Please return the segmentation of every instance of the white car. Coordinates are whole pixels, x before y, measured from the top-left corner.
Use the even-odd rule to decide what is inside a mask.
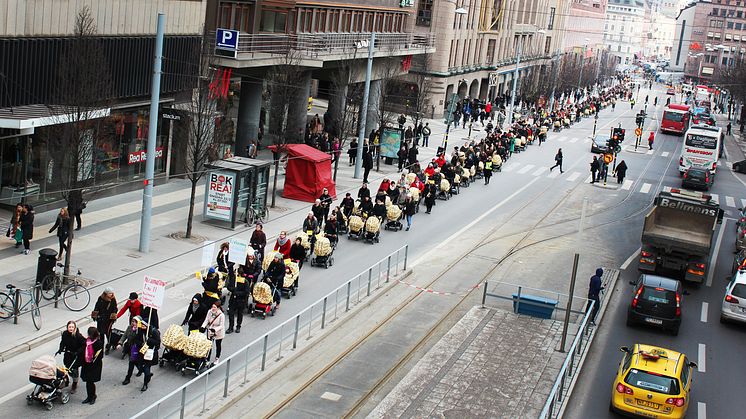
[[[726,289],[725,295],[722,303],[720,321],[723,322],[733,321],[746,323],[746,270],[740,270],[734,274]]]

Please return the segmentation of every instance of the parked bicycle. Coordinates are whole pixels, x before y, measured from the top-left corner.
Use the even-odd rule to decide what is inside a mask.
[[[63,303],[69,310],[78,312],[84,310],[90,303],[91,297],[89,291],[84,284],[89,281],[83,278],[79,268],[76,274],[64,275],[64,264],[57,263],[52,273],[48,274],[42,279],[41,288],[41,294],[44,299],[49,300],[53,300],[61,297]]]
[[[247,226],[253,225],[257,223],[265,223],[269,217],[269,208],[265,205],[261,205],[257,203],[253,203],[247,207],[244,213],[244,220]]]
[[[41,315],[39,307],[39,293],[38,286],[28,289],[20,289],[11,284],[6,284],[7,293],[0,291],[0,319],[7,319],[13,316],[18,316],[26,312],[30,312],[33,323],[36,329],[40,330],[42,323]]]

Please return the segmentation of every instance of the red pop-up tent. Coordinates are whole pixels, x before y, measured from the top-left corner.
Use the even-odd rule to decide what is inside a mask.
[[[332,179],[331,156],[305,144],[288,144],[283,147],[287,150],[288,160],[283,197],[309,202],[314,202],[322,193],[323,189],[327,188],[332,198],[336,198],[335,184]]]

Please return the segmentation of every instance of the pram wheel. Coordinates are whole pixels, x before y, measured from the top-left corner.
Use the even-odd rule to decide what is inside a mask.
[[[53,404],[50,402],[45,402],[44,405],[46,409],[46,410],[51,411],[53,408]]]
[[[333,266],[334,260],[333,256],[332,258],[331,256],[329,264],[331,266]]]
[[[63,393],[61,396],[60,400],[62,404],[66,404],[69,402],[70,398],[69,394],[67,393]]]
[[[32,405],[34,402],[33,397],[32,399],[31,395],[27,395],[26,399],[27,401],[27,405]]]

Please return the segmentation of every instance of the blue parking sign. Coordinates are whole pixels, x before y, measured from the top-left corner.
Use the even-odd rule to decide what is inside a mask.
[[[239,31],[227,29],[218,28],[216,32],[216,47],[222,49],[237,50]]]

